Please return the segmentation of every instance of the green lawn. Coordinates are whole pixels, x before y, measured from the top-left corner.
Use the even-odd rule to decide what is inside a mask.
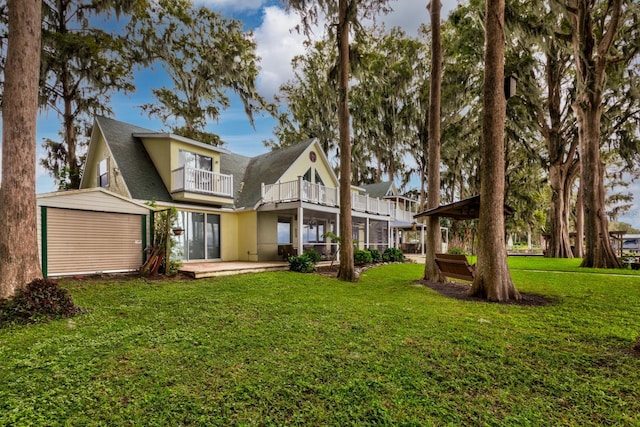
[[[390,265],[366,271],[359,283],[345,283],[319,276],[282,272],[183,282],[134,280],[66,282],[76,302],[89,310],[87,315],[46,324],[0,329],[0,425],[133,425],[156,426],[199,425],[360,425],[364,424],[437,425],[640,425],[640,359],[630,351],[640,331],[640,277],[568,272],[542,272],[545,259],[511,259],[511,272],[519,291],[549,295],[556,303],[539,308],[451,300],[413,282],[422,274],[422,265]]]

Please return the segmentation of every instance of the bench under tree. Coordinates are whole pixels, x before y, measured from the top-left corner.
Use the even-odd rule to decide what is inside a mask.
[[[452,278],[473,282],[475,275],[475,265],[469,265],[466,255],[460,254],[444,254],[436,254],[435,261],[442,276]]]

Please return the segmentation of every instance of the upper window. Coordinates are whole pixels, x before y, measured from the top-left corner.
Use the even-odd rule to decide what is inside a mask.
[[[303,176],[303,180],[309,182],[314,182],[315,184],[324,185],[324,183],[319,174],[316,168],[309,168]],[[312,175],[315,180],[316,181],[312,181]]]
[[[202,155],[188,151],[184,150],[179,150],[179,166],[185,166],[189,168],[209,171],[213,171],[213,162],[211,157]]]
[[[108,157],[99,162],[98,167],[98,186],[104,188],[108,187],[109,183],[109,168]]]

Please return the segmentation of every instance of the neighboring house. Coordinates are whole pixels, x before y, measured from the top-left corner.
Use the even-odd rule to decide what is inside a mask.
[[[640,252],[640,234],[624,234],[622,237],[622,253],[637,254]]]
[[[178,209],[178,226],[185,231],[177,237],[177,251],[183,261],[219,260],[224,261],[247,260],[251,261],[278,260],[312,246],[325,257],[333,255],[337,246],[322,235],[329,231],[338,234],[340,221],[338,181],[325,154],[315,139],[251,158],[173,134],[156,132],[104,117],[96,117],[80,189],[101,187],[136,203],[155,201],[159,208],[174,206]],[[400,224],[411,226],[413,201],[400,199],[392,183],[380,183],[388,187],[382,195],[375,186],[353,187],[352,204],[353,235],[359,247],[383,249],[393,245],[392,230]]]

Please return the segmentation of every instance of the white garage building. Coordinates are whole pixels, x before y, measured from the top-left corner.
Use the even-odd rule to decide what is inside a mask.
[[[153,208],[127,199],[101,188],[84,189],[42,194],[37,196],[38,213],[38,240],[43,276],[48,277],[137,271],[145,260],[145,249],[149,241]]]

